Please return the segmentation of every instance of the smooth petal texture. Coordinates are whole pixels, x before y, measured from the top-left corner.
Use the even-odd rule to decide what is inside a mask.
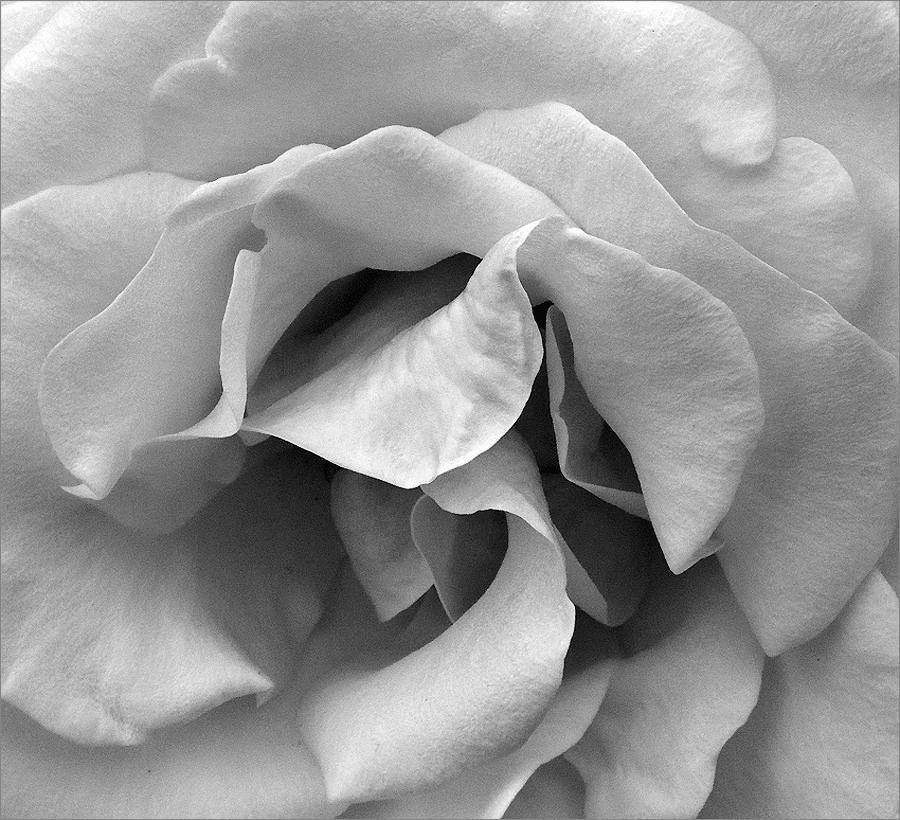
[[[381,620],[388,620],[409,607],[433,586],[433,578],[427,564],[412,540],[410,519],[413,506],[422,494],[416,490],[404,490],[349,471],[339,471],[331,480],[331,512],[337,529],[358,578],[371,600]]]
[[[500,242],[477,268],[460,296],[406,329],[385,337],[391,326],[379,327],[363,341],[351,323],[344,337],[355,343],[346,357],[314,366],[305,384],[244,421],[243,429],[277,436],[314,452],[336,464],[408,488],[421,484],[485,451],[511,427],[526,402],[541,359],[540,333],[532,317],[530,303],[515,270],[516,241]]]
[[[695,169],[684,175],[659,175],[667,191],[694,220],[731,236],[756,255],[807,288],[819,293],[849,318],[855,311],[872,273],[872,249],[865,216],[847,172],[824,147],[800,138],[779,140],[772,157],[764,165],[734,173],[707,167]],[[580,226],[613,243],[638,250],[631,237],[645,235],[657,208],[646,200],[656,198],[644,175],[635,171],[633,155],[614,140],[592,128],[584,117],[569,107],[551,102],[520,110],[486,112],[441,134],[439,138],[474,158],[502,168],[547,194],[566,210],[571,203],[593,198],[597,210],[603,209],[603,232]],[[627,192],[628,203],[612,203]],[[606,184],[600,185],[595,175],[602,176]],[[640,151],[641,161],[652,166]]]
[[[459,515],[472,516],[486,510],[495,510],[516,516],[561,550],[566,564],[567,592],[574,603],[597,620],[604,621],[608,618],[607,604],[552,522],[534,457],[516,430],[511,430],[490,449],[466,464],[440,476],[422,489],[441,509]],[[443,529],[438,509],[421,500],[413,510],[413,538],[432,568],[436,586],[452,617],[455,610],[471,603],[486,584],[482,569],[489,571],[495,566],[497,546],[489,526],[483,534],[464,527],[460,532],[473,536],[471,540],[459,537],[458,523],[444,516]]]
[[[727,575],[765,650],[772,655],[812,637],[834,618],[881,554],[896,524],[897,474],[897,363],[816,297],[746,253],[730,239],[692,224],[628,147],[581,119],[558,109],[558,116],[581,122],[577,141],[567,129],[568,143],[552,167],[535,160],[527,150],[509,170],[530,169],[522,178],[554,198],[584,230],[640,252],[650,263],[678,270],[730,306],[751,345],[758,367],[767,423],[759,445],[751,458],[720,534],[728,544],[719,554]]]
[[[4,67],[10,58],[28,43],[65,3],[54,0],[34,1],[36,2],[23,2],[4,5],[0,11],[0,56],[0,68]]]
[[[774,145],[774,109],[769,77],[755,50],[741,35],[690,8],[664,3],[612,3],[563,6],[549,2],[505,7],[489,3],[372,4],[356,3],[307,4],[250,2],[232,4],[206,42],[206,56],[173,66],[155,85],[148,127],[150,166],[203,176],[237,172],[268,159],[294,144],[316,140],[341,145],[375,128],[391,124],[415,126],[434,133],[490,107],[521,106],[551,98],[571,103],[638,150],[656,170],[681,169],[709,162],[740,167],[765,161]]]
[[[572,340],[562,314],[555,307],[548,310],[545,352],[548,377],[549,407],[554,428],[562,475],[581,488],[635,516],[649,518],[638,477],[628,451],[614,432],[606,424],[591,403],[575,372]]]
[[[717,756],[723,744],[747,718],[757,700],[764,658],[716,563],[706,561],[676,578],[661,570],[635,618],[623,627],[626,649],[635,654],[618,662],[598,715],[581,741],[565,755],[584,776],[587,787],[586,817],[691,817],[700,810],[712,787]]]
[[[634,613],[646,589],[648,563],[651,552],[658,550],[658,543],[649,524],[597,499],[593,495],[557,474],[543,475],[543,485],[552,519],[575,556],[602,595],[607,605],[607,616],[603,623],[612,626],[621,625]]]
[[[429,643],[386,666],[355,664],[322,679],[304,701],[298,717],[301,734],[320,762],[329,798],[335,802],[369,800],[436,785],[521,744],[540,721],[560,683],[564,658],[574,624],[574,609],[565,596],[565,569],[559,550],[520,519],[508,515],[509,547],[504,562],[486,594],[452,626]]]
[[[757,441],[763,420],[756,365],[747,341],[728,307],[675,271],[653,267],[637,254],[590,236],[561,220],[547,219],[532,230],[517,256],[519,271],[534,301],[552,300],[566,318],[573,339],[575,371],[592,404],[625,443],[634,461],[649,514],[662,548],[673,570],[680,572],[707,554],[707,542],[729,507],[748,458]]]
[[[85,498],[104,499],[127,468],[134,453],[160,436],[177,433],[199,421],[214,408],[222,387],[218,366],[222,348],[222,324],[237,255],[245,245],[258,241],[258,232],[249,224],[252,206],[265,189],[277,178],[326,149],[310,146],[291,151],[274,164],[255,169],[242,177],[223,179],[203,187],[168,218],[166,229],[146,266],[106,310],[70,334],[49,355],[42,371],[41,404],[45,427],[63,464],[84,483],[75,491]],[[230,436],[238,430],[234,423],[205,435]],[[234,442],[224,441],[223,447],[234,446]]]
[[[228,4],[220,2],[172,3],[107,3],[97,4],[70,3],[60,9],[4,67],[2,75],[2,126],[4,134],[2,200],[4,206],[52,185],[92,182],[113,175],[146,168],[142,120],[153,81],[173,62],[201,54],[205,38]]]
[[[726,744],[719,759],[715,787],[702,815],[706,817],[740,816],[745,817],[896,817],[898,801],[898,608],[896,595],[876,570],[865,580],[838,619],[816,639],[767,662],[759,703],[745,726]]]
[[[394,800],[357,806],[342,816],[378,818],[497,818],[502,816],[533,774],[550,761],[555,759],[579,740],[593,720],[608,685],[613,666],[610,661],[601,661],[564,680],[541,722],[524,744],[510,754],[489,762],[462,775],[437,789]]]

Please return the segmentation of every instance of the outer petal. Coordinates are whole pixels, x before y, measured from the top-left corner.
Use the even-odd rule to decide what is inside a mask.
[[[222,345],[222,322],[236,258],[240,249],[255,240],[258,233],[249,223],[255,199],[278,177],[325,149],[305,146],[288,153],[277,162],[237,178],[220,180],[203,187],[168,218],[166,229],[145,268],[106,310],[71,333],[51,352],[43,368],[41,393],[42,413],[48,433],[63,464],[84,483],[76,490],[80,496],[96,499],[105,498],[129,464],[134,453],[157,437],[178,432],[198,421],[214,407],[222,387],[218,372]],[[225,438],[236,432],[240,418],[213,431],[203,432]],[[207,498],[199,499],[192,512]]]
[[[754,49],[740,34],[689,8],[663,3],[531,4],[506,6],[490,3],[233,3],[206,43],[206,57],[177,64],[157,82],[149,124],[149,150],[155,167],[202,175],[232,173],[268,159],[293,144],[314,140],[340,145],[384,124],[403,124],[436,132],[490,107],[528,104],[550,98],[571,103],[635,147],[655,169],[683,169],[708,161],[739,167],[765,161],[774,144],[774,113],[768,76]]]
[[[577,131],[563,130],[565,147],[552,167],[537,161],[528,143],[508,153],[510,170],[553,197],[586,230],[640,252],[649,262],[677,269],[729,305],[752,346],[758,366],[767,424],[720,533],[730,545],[720,552],[727,576],[767,652],[774,654],[808,639],[833,619],[881,553],[896,524],[897,448],[897,363],[821,301],[754,258],[726,237],[697,227],[680,210],[629,149],[580,118],[557,108],[559,118],[582,122]]]
[[[200,54],[205,37],[227,4],[220,2],[165,3],[108,3],[91,4],[71,3],[60,9],[4,67],[2,77],[2,125],[4,136],[2,198],[4,206],[51,185],[91,182],[116,174],[146,167],[142,123],[148,93],[155,78],[175,61]]]
[[[839,618],[815,640],[767,662],[759,704],[747,723],[724,748],[720,756],[715,787],[702,815],[708,817],[740,816],[745,817],[896,817],[898,801],[898,609],[896,595],[876,570],[863,583]]]
[[[764,658],[716,563],[704,562],[678,578],[659,576],[634,619],[623,628],[626,648],[636,653],[618,664],[598,715],[582,740],[566,754],[583,775],[587,784],[586,817],[695,817],[712,789],[717,754],[727,739],[746,720],[757,700]]]

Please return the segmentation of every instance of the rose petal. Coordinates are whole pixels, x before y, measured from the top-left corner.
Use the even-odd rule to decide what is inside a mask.
[[[180,4],[152,3],[86,5],[72,2],[60,9],[3,68],[2,121],[3,134],[2,199],[4,206],[51,185],[92,182],[109,176],[145,167],[143,120],[147,97],[154,80],[174,61],[201,54],[203,41],[227,4],[218,2]]]
[[[634,620],[624,627],[627,646],[634,654],[618,663],[600,710],[584,737],[565,755],[584,776],[587,787],[587,817],[695,817],[712,788],[716,758],[723,744],[747,718],[757,700],[764,658],[717,565],[707,560],[678,577],[666,574],[658,577]]]
[[[704,162],[704,155],[716,163],[740,167],[765,161],[774,145],[774,113],[768,76],[756,52],[741,35],[690,8],[662,3],[568,5],[562,15],[554,2],[508,7],[486,4],[296,4],[244,3],[231,6],[207,40],[205,57],[176,64],[156,83],[149,121],[151,166],[202,175],[232,173],[271,158],[291,145],[314,140],[341,145],[379,126],[402,123],[435,133],[488,107],[522,105],[550,98],[571,103],[627,141],[655,168],[685,168]]]
[[[547,316],[546,353],[551,416],[556,435],[562,474],[571,482],[632,515],[650,519],[630,454],[616,434],[606,424],[594,408],[575,372],[573,343],[563,316],[557,308],[550,308]]]
[[[865,580],[839,618],[816,639],[767,662],[759,703],[747,723],[721,751],[714,790],[703,811],[703,816],[780,817],[895,817],[898,803],[898,609],[896,596],[876,570]]]
[[[420,491],[404,490],[352,472],[341,470],[331,480],[331,512],[337,529],[357,576],[372,601],[381,620],[388,620],[409,607],[434,585],[431,572],[412,540],[410,519],[413,506],[421,495]]]
[[[638,255],[588,235],[557,220],[546,219],[532,230],[516,258],[524,282],[536,301],[552,300],[565,316],[573,336],[575,369],[591,403],[628,446],[640,480],[647,507],[661,546],[674,571],[682,571],[707,553],[709,537],[728,509],[745,464],[756,443],[763,420],[756,368],[750,348],[729,308],[677,272],[653,267]]]
[[[667,190],[695,221],[730,235],[754,253],[802,285],[817,292],[848,316],[855,310],[872,273],[872,249],[865,219],[848,173],[826,149],[804,138],[779,140],[772,157],[758,168],[731,173],[707,166],[678,174],[659,175]],[[551,196],[562,208],[582,215],[581,227],[606,240],[639,251],[657,265],[676,267],[648,249],[649,235],[659,208],[670,222],[671,204],[659,202],[658,185],[625,147],[589,124],[583,115],[560,103],[546,103],[522,110],[486,112],[441,134],[439,138],[473,158],[500,167]],[[583,203],[591,198],[591,219],[585,217]],[[659,230],[659,239],[676,237]]]
[[[11,4],[4,4],[0,12],[2,23],[0,27],[0,55],[0,68],[4,67],[10,58],[28,43],[65,3],[52,0],[36,1],[34,2],[23,2]]]
[[[613,666],[610,662],[601,661],[563,681],[540,723],[525,743],[513,752],[467,772],[437,789],[379,803],[369,803],[354,807],[345,817],[394,818],[501,818],[527,784],[536,785],[530,778],[538,772],[547,777],[543,767],[572,746],[580,739],[594,717],[605,692]],[[557,804],[552,813],[552,817],[559,817]],[[582,816],[583,802],[578,813],[571,816]],[[560,767],[551,765],[550,772]]]
[[[560,818],[583,818],[585,814],[585,790],[582,778],[572,765],[561,756],[538,769],[526,783],[504,815],[505,818],[534,818],[538,820],[549,817]]]
[[[146,266],[106,310],[67,336],[49,355],[42,371],[41,406],[45,426],[62,463],[83,483],[76,492],[86,498],[104,499],[127,468],[133,453],[159,436],[176,433],[193,424],[213,409],[222,389],[217,367],[221,349],[221,326],[236,256],[244,244],[254,241],[255,229],[249,224],[253,203],[274,179],[326,149],[311,145],[290,152],[271,165],[255,169],[242,177],[221,180],[202,187],[168,218],[166,229]],[[235,423],[205,435],[227,437],[236,432]]]
[[[730,306],[752,346],[759,370],[767,424],[720,533],[729,544],[719,554],[737,596],[767,653],[774,654],[810,639],[835,617],[882,552],[896,524],[897,449],[897,363],[817,298],[749,255],[728,238],[693,225],[627,147],[581,119],[556,108],[561,123],[581,124],[576,132],[569,131],[565,149],[551,168],[527,152],[512,171],[527,163],[531,174],[526,178],[557,201],[591,234],[610,237],[644,255],[650,262],[680,271]]]
[[[560,535],[551,519],[534,457],[516,430],[511,430],[492,447],[468,463],[440,476],[422,489],[442,509],[458,515],[471,516],[483,510],[495,510],[516,516],[561,550],[566,565],[567,589],[570,600],[598,621],[606,621],[608,613],[606,601]],[[454,537],[457,525],[451,517],[439,515],[433,505],[422,500],[413,508],[413,538],[431,567],[437,589],[451,616],[476,600],[486,584],[480,569],[494,570],[497,545],[490,541],[491,531],[486,546],[483,535],[472,540]],[[479,547],[486,547],[485,554],[479,554]]]
[[[543,485],[552,518],[572,552],[605,599],[607,606],[607,616],[603,623],[616,627],[631,617],[643,596],[647,581],[646,575],[649,554],[659,548],[649,524],[599,500],[589,493],[559,475],[544,475]]]
[[[564,594],[564,563],[554,546],[518,518],[509,515],[509,549],[498,574],[485,595],[452,626],[429,643],[387,666],[361,667],[358,663],[323,679],[305,699],[298,718],[301,733],[321,765],[329,798],[336,802],[373,799],[433,786],[522,743],[541,719],[560,683],[564,655],[572,632],[575,611]]]

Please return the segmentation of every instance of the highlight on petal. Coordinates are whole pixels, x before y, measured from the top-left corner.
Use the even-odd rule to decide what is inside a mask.
[[[726,744],[719,759],[715,785],[701,817],[741,816],[888,817],[896,815],[898,800],[898,608],[896,595],[876,570],[867,577],[837,620],[814,640],[767,661],[759,703],[745,726]]]
[[[516,257],[524,283],[536,301],[552,300],[566,318],[573,341],[575,370],[591,403],[627,446],[638,474],[651,520],[672,571],[682,571],[707,553],[709,537],[728,510],[745,465],[756,443],[763,420],[756,365],[748,344],[733,314],[725,305],[679,273],[652,266],[635,253],[590,236],[560,220],[547,219],[532,230]]]
[[[66,3],[55,0],[41,0],[41,1],[4,4],[0,10],[1,25],[0,30],[0,68],[4,67],[11,57],[27,44],[56,13]]]
[[[552,771],[558,767],[559,756],[581,738],[593,719],[605,693],[613,667],[611,659],[597,662],[564,680],[540,723],[524,744],[510,754],[484,764],[431,791],[416,793],[390,801],[363,804],[353,808],[342,817],[393,818],[501,818],[533,776],[549,764]],[[559,817],[559,804],[544,816]],[[583,801],[577,813],[571,816],[583,816]],[[520,817],[518,813],[508,816]]]
[[[883,551],[896,523],[897,451],[897,362],[818,299],[744,251],[730,239],[692,224],[628,148],[583,120],[574,144],[560,152],[552,168],[528,155],[509,170],[515,172],[525,163],[533,172],[523,178],[558,201],[574,221],[590,233],[639,252],[651,263],[677,270],[729,305],[751,345],[759,370],[766,422],[760,443],[751,458],[720,533],[728,545],[719,554],[736,595],[767,653],[775,654],[811,638],[836,616]]]
[[[427,564],[413,542],[411,531],[411,515],[413,506],[422,495],[419,491],[402,489],[350,471],[341,470],[331,480],[331,514],[356,574],[371,600],[381,620],[388,620],[409,607],[433,586],[433,578]]]
[[[632,515],[648,519],[649,515],[631,457],[619,438],[604,421],[592,404],[575,372],[572,340],[562,314],[557,308],[548,310],[545,352],[547,365],[550,412],[555,432],[562,475],[571,482]]]
[[[228,4],[220,2],[156,3],[86,5],[72,2],[62,6],[4,66],[2,77],[2,124],[4,145],[2,168],[2,201],[4,206],[52,185],[95,182],[105,177],[146,168],[143,129],[143,119],[147,98],[155,79],[173,62],[202,53],[203,41]],[[21,14],[12,8],[4,10],[4,19]]]
[[[248,694],[270,697],[292,677],[295,654],[321,614],[324,592],[333,575],[340,547],[323,502],[328,489],[322,474],[294,455],[288,462],[272,463],[244,477],[187,528],[159,540],[126,531],[89,508],[76,507],[64,499],[48,502],[38,515],[17,512],[5,526],[3,569],[3,697],[53,732],[81,743],[128,745],[146,741],[149,732],[189,720],[230,699]]]
[[[206,57],[185,60],[168,70],[155,85],[148,125],[150,166],[203,176],[241,171],[298,143],[314,140],[340,145],[389,123],[412,126],[435,133],[490,107],[507,107],[554,99],[572,104],[634,147],[656,171],[676,171],[706,163],[738,168],[766,161],[774,145],[775,114],[769,76],[755,49],[742,35],[691,8],[665,3],[610,3],[567,6],[563,14],[555,2],[508,6],[489,4],[276,4],[257,2],[231,5],[206,42]],[[343,95],[351,89],[352,103]]]
[[[661,570],[634,618],[623,627],[623,638],[630,656],[618,662],[599,712],[583,739],[565,754],[584,777],[587,787],[587,817],[695,817],[712,788],[717,756],[724,742],[744,723],[757,700],[764,658],[716,563],[705,560],[677,578]]]
[[[565,595],[565,569],[559,550],[522,520],[509,515],[509,545],[502,566],[487,592],[452,626],[427,643],[387,665],[375,658],[367,665],[362,658],[322,678],[305,698],[297,718],[301,735],[320,763],[329,798],[336,803],[370,800],[434,786],[513,749],[525,741],[546,712],[561,682],[564,656],[573,630],[574,610]]]
[[[68,335],[49,355],[43,367],[40,400],[45,428],[61,461],[82,483],[75,491],[84,498],[104,499],[127,468],[134,453],[157,438],[189,427],[213,409],[222,389],[218,365],[222,348],[222,326],[236,258],[243,247],[258,240],[258,232],[249,224],[253,204],[272,181],[325,149],[318,146],[296,148],[271,165],[258,168],[241,177],[220,180],[200,188],[168,218],[166,228],[146,266],[106,310]],[[226,438],[236,432],[238,419],[208,434]]]

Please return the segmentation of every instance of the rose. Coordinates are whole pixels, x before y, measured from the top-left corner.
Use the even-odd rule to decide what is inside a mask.
[[[738,19],[768,59],[782,107],[839,156],[803,140],[783,139],[767,162],[773,134],[768,74],[747,41],[690,10],[655,5],[574,9],[418,6],[232,6],[209,40],[210,58],[173,66],[159,81],[146,120],[151,166],[206,179],[271,161],[285,148],[315,139],[348,146],[332,153],[298,148],[241,176],[201,188],[167,218],[196,185],[159,173],[118,176],[143,164],[139,136],[146,88],[174,61],[195,55],[221,8],[155,5],[63,9],[12,59],[4,76],[4,182],[18,202],[4,212],[4,469],[4,696],[52,730],[77,742],[144,745],[86,751],[45,733],[14,711],[5,718],[4,799],[10,814],[320,814],[369,797],[396,798],[355,812],[501,814],[527,778],[514,813],[550,793],[560,814],[582,780],[589,814],[696,814],[709,795],[716,755],[725,743],[707,813],[876,814],[893,810],[891,696],[896,600],[872,567],[890,534],[894,493],[896,366],[862,334],[728,240],[693,227],[631,151],[563,104],[467,118],[484,108],[562,99],[624,138],[691,214],[730,233],[887,343],[891,276],[871,276],[866,227],[876,230],[877,275],[892,256],[883,203],[885,152],[834,127],[805,88],[817,49],[793,61],[751,8],[710,7]],[[539,477],[519,434],[505,432],[520,413],[541,354],[519,280],[532,300],[556,303],[547,320],[547,380],[562,473]],[[210,500],[239,470],[246,371],[253,384],[245,429],[275,433],[342,464],[401,485],[427,484],[424,498],[348,471],[331,476],[332,514],[355,569],[331,584],[340,547],[325,507],[322,462],[256,445],[235,485]],[[876,43],[854,76],[867,92],[837,110],[880,115],[878,28],[897,24],[884,10],[856,4],[847,21],[817,16],[817,30]],[[301,306],[334,277],[365,267],[420,269],[460,250],[486,257],[476,273],[459,257],[425,273],[380,275],[351,315],[328,330],[360,278],[323,290],[262,368],[268,349]],[[42,407],[47,434],[86,495],[126,527],[59,495],[57,467],[37,417],[37,370],[52,346],[114,298],[154,251],[153,258],[110,310],[63,341],[44,364]],[[574,485],[640,513],[645,501],[670,567],[680,571],[725,541],[717,555],[675,578],[646,553],[649,530]],[[334,79],[334,34],[351,14],[376,44]],[[524,63],[567,54],[539,82],[523,84],[490,57],[510,50]],[[541,379],[517,427],[536,451],[547,436]],[[600,103],[584,90],[597,63],[595,26],[613,34]],[[236,701],[176,729],[163,729],[242,694],[281,691],[257,712]],[[49,8],[4,9],[4,33],[28,32]],[[309,94],[293,97],[284,59],[308,60]],[[509,551],[497,550],[494,513],[452,518],[484,508],[507,511]],[[573,637],[560,560],[567,557],[568,594],[584,611]],[[390,122],[442,130],[440,141],[404,128],[358,135]],[[280,276],[299,260],[314,261],[319,279]],[[382,616],[401,615],[379,626],[353,578],[358,575]],[[449,627],[433,593],[409,607],[433,581],[455,624]],[[138,46],[144,59],[117,66],[116,49]],[[626,442],[644,492],[629,482],[630,464],[610,427]],[[221,402],[204,405],[209,379],[221,378]],[[467,414],[442,398],[454,389],[472,405]],[[589,544],[597,529],[611,534],[601,555]],[[759,640],[771,655],[761,692]],[[318,545],[297,564],[295,541]],[[588,234],[549,216],[561,210]],[[294,401],[271,401],[299,384]],[[699,63],[705,83],[685,79]]]

